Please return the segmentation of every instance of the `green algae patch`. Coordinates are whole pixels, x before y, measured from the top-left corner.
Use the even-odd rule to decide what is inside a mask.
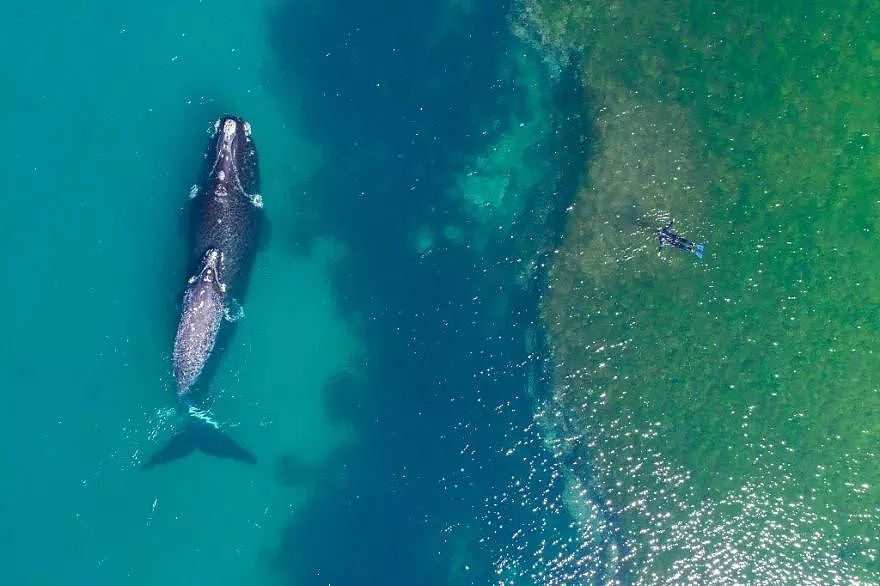
[[[583,470],[614,504],[628,542],[624,560],[636,582],[829,583],[832,579],[880,579],[880,360],[874,348],[879,314],[880,123],[877,3],[854,3],[848,6],[736,5],[690,2],[619,2],[608,4],[534,0],[521,5],[535,42],[557,61],[578,53],[597,131],[587,177],[569,217],[564,243],[557,252],[543,311],[556,361],[555,424],[565,431],[558,450],[591,458],[592,470]],[[658,257],[655,230],[673,216],[682,235],[708,245],[704,261],[668,247]]]

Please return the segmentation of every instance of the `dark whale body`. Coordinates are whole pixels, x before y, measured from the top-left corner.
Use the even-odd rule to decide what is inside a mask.
[[[178,433],[142,467],[147,468],[185,456],[197,449],[211,455],[255,463],[256,457],[219,430],[218,426],[204,416],[191,402],[191,391],[213,353],[218,334],[232,296],[243,294],[253,260],[262,217],[257,152],[251,136],[251,126],[239,117],[225,116],[216,122],[206,158],[207,167],[205,181],[195,193],[192,212],[191,270],[183,300],[180,320],[174,344],[173,371],[182,408],[190,415],[183,430]]]
[[[205,254],[212,249],[221,253],[220,271],[222,285],[226,294],[224,310],[232,300],[240,302],[244,293],[255,254],[256,244],[262,224],[262,197],[258,194],[259,186],[258,158],[249,123],[238,117],[226,116],[216,122],[205,158],[204,180],[195,193],[191,208],[190,274],[196,275],[204,271]],[[185,367],[186,363],[197,363],[202,348],[196,343],[181,349],[175,344],[174,363],[178,394],[182,396],[190,393],[195,379],[185,375],[188,371]],[[186,303],[180,322],[188,318]]]
[[[253,258],[262,218],[262,198],[259,194],[259,176],[257,151],[251,136],[251,126],[239,117],[223,117],[216,123],[207,157],[209,166],[205,182],[195,197],[193,241],[191,261],[197,264],[208,249],[217,249],[223,253],[223,275],[225,284],[229,287],[232,295],[238,294],[244,287]]]

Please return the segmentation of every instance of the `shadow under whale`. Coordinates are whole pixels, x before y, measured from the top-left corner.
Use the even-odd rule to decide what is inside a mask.
[[[185,215],[190,221],[190,258],[193,263],[184,293],[180,318],[174,344],[173,361],[179,412],[185,415],[182,426],[159,451],[152,455],[140,468],[147,469],[185,457],[197,450],[212,456],[255,464],[257,460],[254,454],[229,437],[195,405],[206,394],[221,351],[227,346],[222,340],[232,334],[229,327],[222,327],[225,321],[234,321],[229,312],[230,307],[240,304],[256,252],[263,218],[256,147],[252,139],[250,124],[239,116],[225,115],[216,121],[203,166],[201,180],[194,188]]]
[[[251,464],[257,464],[256,456],[219,429],[214,425],[192,417],[185,425],[182,430],[178,431],[167,443],[146,462],[141,465],[141,470],[146,470],[162,464],[186,457],[196,450],[208,455],[224,459],[236,460]]]

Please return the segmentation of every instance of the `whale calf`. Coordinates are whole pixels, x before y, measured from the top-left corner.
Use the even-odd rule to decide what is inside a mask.
[[[182,310],[173,350],[173,371],[178,395],[182,396],[187,394],[202,371],[213,350],[222,320],[226,310],[226,285],[222,281],[221,265],[223,256],[219,249],[211,248],[205,253],[198,273],[189,278],[182,305]]]
[[[189,256],[191,268],[183,297],[180,319],[175,337],[172,362],[179,404],[186,417],[184,427],[141,467],[148,468],[183,457],[197,449],[210,455],[255,463],[256,457],[221,431],[194,402],[193,388],[207,385],[202,376],[214,352],[216,342],[231,301],[243,295],[255,253],[257,239],[262,222],[262,198],[259,192],[258,158],[249,123],[236,116],[223,116],[216,122],[206,157],[206,171],[203,183],[191,192],[193,213]]]

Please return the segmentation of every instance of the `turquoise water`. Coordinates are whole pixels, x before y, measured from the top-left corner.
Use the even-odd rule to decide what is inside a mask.
[[[878,582],[878,406],[873,333],[877,157],[876,66],[880,53],[868,2],[802,12],[785,6],[733,6],[721,14],[705,2],[593,4],[560,0],[387,2],[268,0],[253,3],[189,0],[136,6],[105,2],[84,9],[56,1],[8,9],[1,62],[6,204],[0,230],[9,240],[2,257],[5,334],[0,340],[0,465],[7,472],[0,500],[0,584],[395,584],[816,583]],[[267,226],[243,308],[212,368],[205,406],[227,433],[258,456],[254,466],[197,454],[145,472],[138,467],[180,428],[169,361],[189,259],[184,210],[215,120],[230,111],[250,120],[259,152]],[[667,250],[658,260],[652,230],[673,214],[684,233],[708,243],[703,263]]]
[[[350,439],[350,429],[326,416],[322,392],[324,381],[351,360],[359,344],[337,312],[325,268],[335,252],[328,245],[303,258],[286,251],[282,243],[297,205],[296,188],[316,164],[315,146],[300,139],[282,90],[283,79],[267,41],[267,7],[190,3],[137,7],[110,3],[87,10],[59,2],[13,10],[10,24],[18,34],[3,37],[4,53],[21,57],[4,61],[6,134],[15,137],[4,146],[11,205],[2,229],[11,239],[4,264],[4,304],[10,316],[3,342],[3,466],[15,473],[5,486],[2,572],[5,584],[110,583],[254,583],[292,510],[302,505],[310,489],[282,489],[274,480],[273,458],[285,452],[301,452],[317,460]],[[237,438],[261,452],[262,465],[248,470],[198,457],[150,474],[140,473],[135,465],[167,438],[175,422],[169,354],[186,265],[181,210],[200,165],[212,120],[229,109],[250,117],[262,148],[263,177],[279,241],[262,252],[250,292],[261,307],[248,308],[215,379],[213,411],[231,425]]]
[[[585,539],[562,503],[563,486],[530,416],[542,390],[536,297],[541,271],[531,263],[557,236],[559,209],[580,179],[582,131],[579,83],[553,76],[533,50],[510,33],[507,7],[434,2],[414,7],[401,1],[382,9],[343,2],[106,4],[82,8],[59,2],[16,7],[8,16],[2,64],[7,204],[1,227],[8,240],[3,263],[6,334],[2,339],[2,467],[8,471],[1,502],[0,582],[8,584],[486,583],[495,579],[537,581],[559,573],[569,552],[601,550],[602,538]],[[249,119],[260,154],[269,237],[258,255],[244,311],[212,377],[208,407],[226,430],[260,458],[254,467],[197,455],[144,473],[137,468],[178,426],[169,358],[188,261],[182,210],[197,175],[213,121],[228,111]]]

